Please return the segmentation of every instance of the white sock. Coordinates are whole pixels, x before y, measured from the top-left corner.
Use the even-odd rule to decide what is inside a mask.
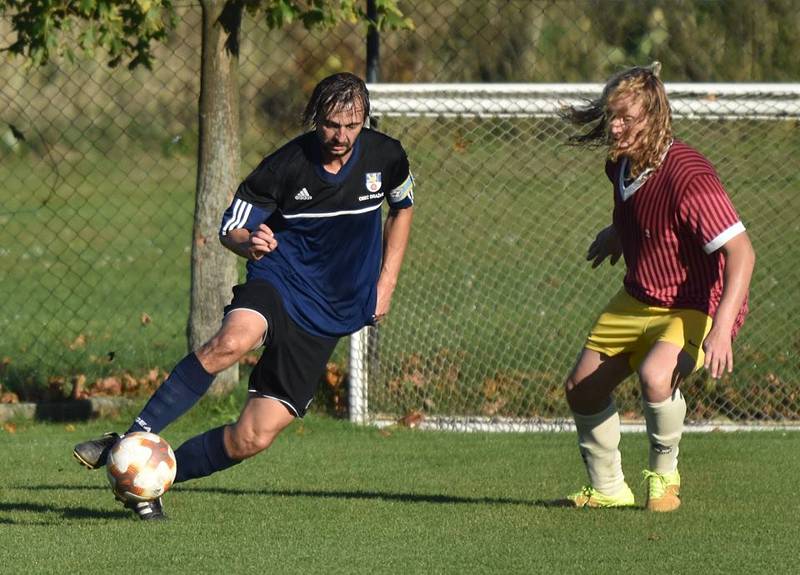
[[[620,420],[613,400],[607,408],[597,414],[589,415],[573,414],[578,434],[579,447],[592,487],[606,495],[614,495],[620,492],[625,484],[621,464],[621,454],[618,448],[620,440]]]
[[[671,473],[677,469],[679,445],[682,434],[686,412],[686,403],[680,391],[676,390],[672,397],[663,402],[655,403],[643,401],[643,407],[650,444],[649,457],[649,470],[659,473]]]

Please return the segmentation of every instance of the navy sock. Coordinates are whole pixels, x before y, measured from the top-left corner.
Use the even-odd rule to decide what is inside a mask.
[[[241,460],[233,460],[227,453],[224,446],[224,432],[225,426],[221,426],[189,439],[178,448],[175,452],[177,464],[177,472],[174,482],[178,483],[188,480],[208,476],[215,472],[223,470],[238,464]]]
[[[127,432],[146,431],[158,434],[167,426],[193,406],[205,393],[212,384],[214,376],[205,370],[195,354],[191,353],[177,364],[170,375],[154,393]]]

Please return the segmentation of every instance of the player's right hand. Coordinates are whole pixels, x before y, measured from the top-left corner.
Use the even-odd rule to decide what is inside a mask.
[[[622,248],[616,230],[612,224],[598,232],[594,240],[589,247],[586,259],[592,262],[592,268],[596,268],[608,257],[610,265],[615,265],[622,255]]]
[[[271,229],[267,225],[262,223],[257,229],[250,233],[249,240],[249,245],[248,252],[251,259],[256,260],[277,249],[278,243]]]

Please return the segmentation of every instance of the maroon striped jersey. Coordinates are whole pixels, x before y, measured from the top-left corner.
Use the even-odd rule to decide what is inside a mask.
[[[651,173],[646,172],[632,181],[625,178],[630,169],[627,157],[606,164],[606,172],[614,187],[614,225],[620,238],[627,269],[624,281],[625,290],[635,298],[649,305],[671,308],[697,309],[713,317],[721,299],[723,280],[724,256],[718,249],[745,229],[710,162],[702,154],[680,141],[674,140],[661,165]],[[733,336],[737,333],[747,312],[747,297],[733,326]]]

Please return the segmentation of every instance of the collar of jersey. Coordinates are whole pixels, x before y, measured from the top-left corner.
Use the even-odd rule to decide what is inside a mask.
[[[314,162],[315,169],[320,178],[328,183],[335,184],[341,183],[349,174],[353,167],[357,162],[360,156],[360,144],[361,138],[359,134],[353,147],[351,156],[338,173],[333,174],[325,170],[322,166],[319,144],[317,142],[317,153]]]
[[[630,198],[647,180],[650,176],[664,161],[674,141],[671,139],[655,168],[649,168],[644,171],[632,182],[626,186],[625,183],[626,175],[630,166],[629,158],[626,156],[622,158],[619,175],[619,185],[620,195],[623,202]]]

